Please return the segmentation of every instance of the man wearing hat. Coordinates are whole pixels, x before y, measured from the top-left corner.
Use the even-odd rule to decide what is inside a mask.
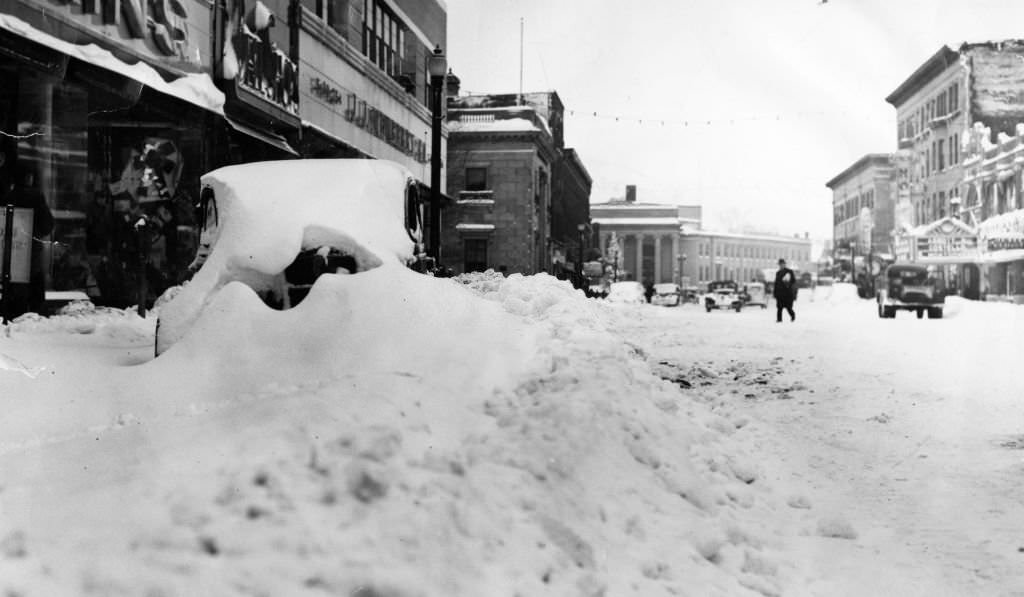
[[[782,322],[782,317],[783,309],[787,311],[790,317],[791,321],[795,321],[795,313],[793,309],[797,288],[794,271],[787,267],[785,259],[779,259],[778,262],[779,269],[776,273],[773,286],[773,295],[776,301],[777,313],[777,322]]]

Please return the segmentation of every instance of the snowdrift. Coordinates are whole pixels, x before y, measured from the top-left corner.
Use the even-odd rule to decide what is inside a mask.
[[[478,275],[449,280],[384,271],[356,276],[323,276],[302,304],[284,313],[266,309],[245,285],[230,284],[182,342],[156,360],[127,368],[110,361],[96,377],[75,369],[83,345],[70,354],[38,350],[27,331],[0,344],[0,351],[32,356],[55,374],[45,385],[24,377],[17,399],[5,393],[1,407],[19,403],[21,416],[33,422],[34,441],[7,443],[0,453],[5,571],[0,587],[9,592],[88,595],[319,595],[646,595],[697,590],[701,595],[779,594],[793,574],[764,525],[777,505],[757,466],[731,446],[729,436],[740,424],[721,418],[654,373],[637,349],[609,332],[609,325],[632,312],[593,301],[549,276]],[[62,401],[42,400],[56,390]],[[104,335],[75,336],[104,341]]]

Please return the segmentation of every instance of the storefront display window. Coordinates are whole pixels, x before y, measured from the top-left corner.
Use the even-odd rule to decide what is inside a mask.
[[[89,83],[97,77],[74,76],[74,60],[67,76],[57,77],[37,72],[18,63],[0,61],[0,115],[5,132],[16,132],[8,147],[29,185],[42,194],[54,218],[53,230],[43,240],[42,262],[47,290],[83,290],[95,303],[121,307],[137,304],[144,274],[150,304],[163,290],[185,280],[198,243],[194,212],[200,174],[209,169],[209,114],[129,81],[121,86],[108,72],[108,85]]]

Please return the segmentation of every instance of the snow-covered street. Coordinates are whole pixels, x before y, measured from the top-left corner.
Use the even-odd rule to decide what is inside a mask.
[[[1024,432],[1014,341],[1024,335],[1023,308],[950,299],[945,320],[878,319],[872,302],[859,301],[842,285],[799,295],[796,323],[776,324],[771,308],[707,313],[694,305],[666,308],[594,301],[549,277],[479,275],[448,281],[395,270],[321,280],[301,305],[283,313],[265,308],[242,287],[226,287],[234,308],[203,319],[169,352],[152,359],[153,317],[142,320],[129,311],[86,311],[14,324],[0,345],[0,587],[11,595],[346,595],[398,597],[444,595],[1024,595],[1021,479]]]
[[[647,311],[648,317],[621,328],[625,336],[647,347],[649,361],[678,370],[695,388],[691,391],[716,405],[716,411],[732,417],[744,414],[753,421],[736,435],[767,472],[768,484],[809,500],[789,555],[801,568],[807,582],[799,591],[819,595],[1024,595],[1024,554],[1020,518],[1024,510],[1020,479],[1024,469],[1024,406],[1016,369],[1020,354],[1014,343],[1024,329],[1020,307],[950,300],[946,320],[930,321],[903,312],[895,321],[878,319],[873,302],[841,299],[842,291],[820,288],[815,302],[799,302],[797,323],[775,324],[772,312],[746,311],[738,316],[710,316],[697,310]],[[840,521],[844,540],[822,539],[819,524],[830,519]]]

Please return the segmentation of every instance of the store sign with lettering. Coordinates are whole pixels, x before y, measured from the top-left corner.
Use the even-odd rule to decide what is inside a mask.
[[[419,162],[426,163],[426,142],[421,139],[374,107],[368,105],[366,101],[360,99],[353,93],[345,93],[331,85],[329,81],[314,77],[310,81],[310,94],[331,105],[345,105],[344,114],[346,119]]]
[[[236,80],[239,87],[297,117],[299,113],[298,67],[286,54],[269,41],[268,36],[254,34],[245,29],[234,35],[233,42],[234,48],[239,59],[239,70]]]
[[[118,35],[134,39],[145,40],[149,49],[156,55],[175,59],[180,62],[198,65],[200,61],[200,52],[197,44],[202,36],[190,34],[190,19],[204,19],[209,11],[197,10],[197,6],[192,6],[193,14],[188,10],[193,0],[50,0],[55,4],[69,7],[71,17],[83,17],[80,21],[92,27],[97,21],[107,29],[119,28]],[[91,15],[99,15],[99,21],[92,20]]]
[[[989,238],[987,241],[986,247],[989,252],[1024,249],[1024,237],[1016,237],[1010,238],[1004,237],[1002,238]]]

